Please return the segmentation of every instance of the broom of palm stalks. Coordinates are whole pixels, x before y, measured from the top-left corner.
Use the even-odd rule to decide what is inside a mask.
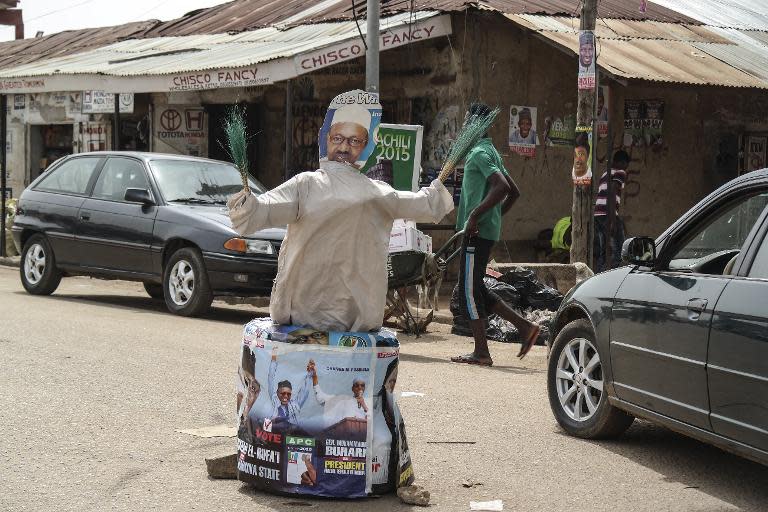
[[[250,188],[248,183],[249,171],[248,173],[249,166],[247,152],[248,138],[246,134],[246,126],[245,113],[243,108],[234,105],[228,112],[224,120],[223,126],[226,136],[226,143],[222,143],[230,158],[238,169],[241,175],[244,191],[250,194]]]
[[[495,108],[486,114],[467,114],[463,124],[451,146],[438,178],[442,183],[448,178],[458,164],[465,158],[467,154],[487,131],[493,123],[500,110],[499,108]]]

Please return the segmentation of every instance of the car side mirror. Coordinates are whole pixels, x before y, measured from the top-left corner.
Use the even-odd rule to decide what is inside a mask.
[[[626,240],[622,246],[621,257],[623,263],[638,266],[653,268],[656,261],[656,249],[655,240],[649,237],[633,237]]]
[[[144,205],[153,205],[155,204],[151,197],[150,193],[147,189],[131,188],[127,188],[124,197],[125,201],[129,202],[140,203]]]

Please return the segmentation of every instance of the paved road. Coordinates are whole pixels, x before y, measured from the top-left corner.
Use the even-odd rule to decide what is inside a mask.
[[[235,452],[235,441],[224,438],[205,439],[177,433],[177,429],[196,428],[233,422],[233,390],[240,329],[254,314],[252,307],[219,305],[204,319],[183,319],[166,314],[162,303],[147,298],[139,284],[67,278],[52,297],[32,297],[23,292],[15,269],[0,268],[0,511],[180,510],[253,511],[310,509],[348,511],[362,510],[359,502],[319,501],[269,496],[234,481],[209,480],[203,458]],[[557,428],[545,400],[545,350],[539,346],[521,363],[514,357],[518,346],[493,345],[497,366],[491,369],[451,365],[446,358],[469,348],[467,339],[448,335],[445,326],[435,326],[435,331],[419,339],[403,337],[402,362],[398,383],[399,390],[425,392],[425,397],[401,399],[418,480],[431,491],[435,510],[469,510],[469,500],[503,499],[505,510],[534,511],[765,510],[768,503],[768,469],[647,423],[636,423],[622,439],[610,442],[588,442],[568,437]],[[366,510],[407,510],[394,496],[367,501]],[[467,478],[483,484],[470,488],[461,486]],[[444,444],[440,441],[466,441],[474,444]]]

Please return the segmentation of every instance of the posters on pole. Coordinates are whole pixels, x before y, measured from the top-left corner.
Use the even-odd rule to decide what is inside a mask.
[[[528,106],[518,106],[512,105],[510,109],[509,134],[509,144],[510,150],[523,156],[534,157],[538,141],[536,128],[537,108]]]
[[[583,90],[590,89],[594,89],[596,84],[595,71],[595,39],[593,31],[579,31],[579,58],[578,81],[578,89]]]
[[[361,172],[374,179],[386,182],[397,190],[410,191],[417,191],[419,187],[419,179],[421,168],[421,159],[423,136],[423,127],[418,125],[406,125],[386,124],[382,123],[379,128],[377,142],[374,149],[362,167]]]
[[[102,91],[90,90],[84,90],[81,95],[82,101],[82,113],[114,113],[115,109],[114,100],[115,102],[115,94]],[[119,98],[120,105],[119,106],[120,113],[133,113],[134,107],[134,97],[133,93],[120,93]]]
[[[394,333],[385,329],[375,333],[327,332],[302,327],[274,325],[269,318],[255,319],[245,326],[238,377],[238,478],[262,489],[283,493],[346,498],[364,497],[371,493],[381,493],[413,482],[413,472],[403,424],[393,391],[397,378],[399,345]]]
[[[663,144],[662,130],[663,132],[664,101],[659,99],[640,100],[634,99],[626,99],[624,106],[624,134],[623,143],[624,147],[641,146],[650,146]]]
[[[345,163],[360,170],[373,152],[378,140],[378,134],[382,110],[379,100],[379,95],[375,93],[370,93],[360,90],[354,90],[340,94],[333,99],[329,106],[319,134],[319,162],[335,161]]]
[[[574,162],[572,172],[572,178],[574,185],[582,186],[591,184],[592,174],[591,166],[592,154],[592,131],[590,126],[578,126],[576,129],[576,137],[574,147]]]
[[[598,137],[602,139],[607,137],[608,133],[609,108],[610,102],[610,91],[609,86],[600,86],[596,89],[598,94],[597,101],[597,121]]]
[[[557,117],[552,120],[548,131],[546,143],[551,146],[572,146],[575,137],[576,121],[575,116],[569,114],[561,118]]]

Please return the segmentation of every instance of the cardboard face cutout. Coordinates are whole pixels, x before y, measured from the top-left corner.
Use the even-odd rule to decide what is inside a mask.
[[[360,90],[354,90],[337,95],[330,104],[323,124],[319,133],[319,162],[335,161],[348,164],[357,169],[361,168],[373,151],[378,141],[378,128],[381,121],[381,107],[378,94],[370,93]]]

